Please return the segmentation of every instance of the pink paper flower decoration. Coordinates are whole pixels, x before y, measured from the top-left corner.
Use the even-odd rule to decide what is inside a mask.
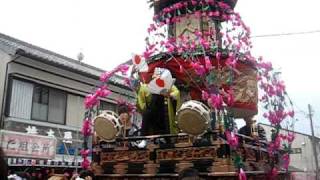
[[[212,70],[213,68],[212,64],[211,63],[210,58],[207,56],[205,56],[205,66],[208,71]]]
[[[88,169],[90,166],[90,162],[86,156],[84,159],[83,157],[83,160],[81,164],[81,167],[84,169]]]
[[[283,166],[284,169],[288,170],[290,162],[290,158],[288,153],[287,153],[282,156]]]
[[[81,131],[81,132],[83,135],[83,136],[87,137],[91,135],[92,133],[92,124],[91,119],[87,118],[87,119],[83,121],[83,125]]]
[[[245,173],[243,169],[241,168],[240,167],[239,174],[239,180],[247,180],[246,174]]]
[[[229,145],[234,148],[238,146],[238,138],[234,133],[234,132],[227,130],[228,131],[225,131],[226,138]]]
[[[211,107],[215,108],[216,109],[221,109],[223,104],[223,100],[220,94],[211,94],[210,98],[208,100],[208,104],[212,106]]]

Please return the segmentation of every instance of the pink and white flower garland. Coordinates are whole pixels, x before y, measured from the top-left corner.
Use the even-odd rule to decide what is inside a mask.
[[[91,117],[93,116],[93,108],[99,105],[99,100],[100,98],[104,98],[110,95],[112,93],[111,92],[108,88],[108,82],[113,75],[118,72],[121,72],[125,76],[129,68],[129,66],[124,64],[121,64],[113,70],[112,71],[103,73],[100,77],[100,81],[101,81],[103,85],[102,85],[96,89],[93,93],[89,94],[85,97],[84,104],[87,111],[86,114],[81,131],[83,136],[84,136],[84,147],[81,151],[80,153],[83,159],[81,166],[85,169],[88,169],[90,165],[90,161],[89,161],[88,157],[90,153],[90,149],[88,146],[87,141],[90,136],[91,136],[93,131],[92,126],[92,121]]]

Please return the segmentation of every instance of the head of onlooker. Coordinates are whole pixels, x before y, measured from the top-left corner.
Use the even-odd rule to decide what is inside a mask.
[[[179,173],[179,180],[198,180],[200,179],[198,170],[191,168],[187,168],[183,170]]]
[[[94,176],[93,172],[92,172],[88,170],[85,170],[81,171],[78,179],[75,180],[93,180]]]
[[[7,164],[5,160],[5,156],[4,152],[0,146],[0,179],[7,180],[8,178],[7,179],[8,175],[8,168]]]
[[[253,116],[248,116],[243,118],[246,124],[246,126],[250,127],[251,125],[255,123],[255,119],[254,121]]]

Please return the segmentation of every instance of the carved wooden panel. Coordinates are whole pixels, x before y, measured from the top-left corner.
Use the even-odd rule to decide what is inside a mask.
[[[208,146],[210,147],[195,147],[181,148],[171,149],[167,149],[161,150],[163,149],[156,150],[156,157],[157,161],[175,160],[180,161],[191,160],[210,159],[214,159],[216,156],[216,147],[212,147]]]
[[[199,31],[203,33],[208,32],[214,36],[206,36],[206,39],[210,41],[208,42],[215,43],[217,38],[216,33],[215,22],[211,19],[207,17],[205,17],[199,18],[194,15],[188,15],[183,17],[182,17],[180,21],[175,23],[173,32],[176,38],[177,37],[184,36],[185,38],[189,37],[191,41],[195,40],[197,38],[196,37],[194,33],[197,31]]]
[[[149,151],[145,150],[137,150],[135,151],[123,151],[105,152],[101,152],[101,156],[100,154],[101,159],[101,163],[116,162],[126,161],[129,162],[144,162],[149,161]]]
[[[257,72],[253,68],[249,67],[243,67],[241,70],[241,74],[235,77],[234,83],[234,87],[235,101],[242,102],[246,103],[257,104],[258,100]]]

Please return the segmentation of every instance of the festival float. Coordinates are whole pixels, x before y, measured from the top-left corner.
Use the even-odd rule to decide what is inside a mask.
[[[132,62],[120,65],[113,70],[101,75],[102,85],[86,97],[85,104],[87,110],[83,124],[84,148],[81,152],[83,158],[82,167],[86,169],[91,167],[97,178],[105,179],[140,178],[160,178],[175,179],[181,171],[187,168],[197,169],[202,178],[232,179],[261,178],[275,179],[284,177],[288,175],[290,145],[294,138],[293,134],[281,134],[279,130],[284,123],[289,128],[293,128],[294,114],[291,101],[286,92],[284,82],[280,79],[279,72],[275,71],[270,62],[264,61],[262,57],[256,58],[251,54],[252,45],[250,39],[250,30],[241,19],[239,13],[235,12],[236,0],[149,0],[150,7],[154,9],[153,23],[148,29],[149,35],[146,39],[146,49],[143,53],[133,55]],[[126,83],[137,95],[136,105],[122,100],[118,105],[124,107],[131,118],[137,114],[142,114],[142,126],[135,124],[135,133],[129,133],[133,127],[132,122],[122,120],[121,112],[114,112],[107,110],[97,115],[93,108],[99,104],[99,98],[106,97],[111,93],[108,87],[108,81],[115,73],[121,73],[126,77]],[[254,122],[249,129],[249,135],[239,133],[234,120],[250,118],[258,114],[258,101],[260,113],[274,126],[271,139],[261,138],[257,127]],[[92,147],[88,142],[92,137]]]

